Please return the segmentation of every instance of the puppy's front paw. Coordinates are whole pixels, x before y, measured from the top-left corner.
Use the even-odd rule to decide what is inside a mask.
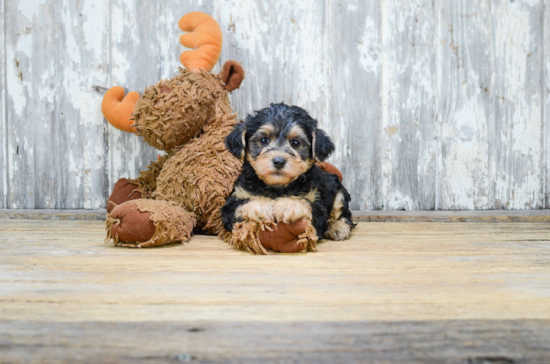
[[[254,199],[247,203],[243,205],[241,210],[242,216],[244,220],[249,220],[257,222],[269,222],[274,220],[273,204],[273,200],[265,198],[261,198],[257,199]]]
[[[351,226],[343,219],[335,221],[329,221],[327,230],[325,233],[325,237],[332,240],[340,241],[349,239],[351,232]]]
[[[311,208],[310,204],[306,201],[297,199],[287,198],[280,198],[275,200],[273,210],[275,219],[279,223],[291,223],[301,219],[306,219],[311,221],[312,217]]]

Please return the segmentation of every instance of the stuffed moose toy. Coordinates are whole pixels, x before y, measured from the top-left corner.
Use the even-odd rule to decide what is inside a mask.
[[[167,152],[164,156],[153,162],[135,179],[122,178],[117,181],[107,203],[107,241],[113,241],[116,246],[140,248],[187,242],[194,231],[219,235],[233,246],[254,252],[235,240],[231,232],[224,231],[220,211],[233,189],[234,184],[241,171],[242,162],[226,150],[225,139],[238,122],[229,101],[228,93],[238,88],[244,78],[244,71],[240,64],[231,60],[224,63],[220,74],[210,73],[220,56],[222,43],[222,32],[216,21],[208,15],[200,12],[192,12],[182,17],[179,22],[179,28],[187,33],[180,37],[181,44],[192,49],[181,54],[180,59],[184,67],[172,78],[147,87],[141,96],[136,92],[130,92],[124,98],[124,89],[118,86],[112,87],[106,92],[102,104],[102,110],[106,120],[118,129],[139,135],[152,147]],[[288,232],[281,223],[276,234],[271,234],[269,239],[282,240],[294,239],[302,232]],[[326,164],[326,168],[339,173],[333,166]]]

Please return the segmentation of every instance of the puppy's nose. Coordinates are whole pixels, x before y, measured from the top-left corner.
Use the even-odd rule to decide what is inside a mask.
[[[284,167],[286,163],[286,159],[282,157],[274,157],[272,161],[274,166],[276,169],[280,169],[284,168]]]

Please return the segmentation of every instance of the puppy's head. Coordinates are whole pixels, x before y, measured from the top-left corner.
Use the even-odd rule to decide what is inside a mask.
[[[246,159],[251,164],[259,178],[269,185],[287,185],[309,169],[316,161],[324,161],[334,150],[334,145],[325,132],[317,128],[317,121],[310,116],[304,109],[296,106],[289,106],[282,104],[273,104],[268,108],[258,111],[253,115],[249,115],[244,123],[237,124],[232,132],[226,139],[226,147],[233,155],[242,160]]]

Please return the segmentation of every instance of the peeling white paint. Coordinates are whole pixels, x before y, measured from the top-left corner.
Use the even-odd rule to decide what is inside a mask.
[[[42,6],[46,4],[47,0],[25,0],[23,1],[19,1],[17,7],[19,11],[28,21],[32,21],[35,16],[39,14]]]
[[[543,166],[542,153],[542,100],[541,89],[537,85],[542,82],[542,65],[539,61],[541,32],[533,28],[537,26],[542,27],[541,16],[542,2],[524,2],[520,5],[503,1],[495,10],[495,67],[497,71],[495,77],[495,115],[500,133],[494,136],[498,146],[506,146],[507,150],[500,156],[494,154],[495,184],[495,203],[497,207],[514,209],[537,208],[544,206],[544,190],[540,172]]]
[[[363,36],[358,43],[358,48],[360,51],[361,58],[360,59],[361,64],[366,71],[374,73],[378,71],[379,63],[379,44],[378,31],[372,19],[368,18],[365,23],[365,27],[364,31]]]
[[[416,209],[415,203],[410,196],[404,195],[396,191],[392,191],[388,197],[388,205],[385,209],[392,210],[404,210],[408,211]]]
[[[18,76],[20,71],[18,69],[15,60],[11,62],[7,62],[7,85],[9,92],[8,97],[11,102],[13,106],[13,110],[18,116],[22,116],[22,114],[27,104],[27,98],[25,95],[24,87],[24,83]]]
[[[549,30],[541,25],[542,0],[480,2],[469,0],[431,2],[384,0],[377,4],[354,0],[341,3],[312,0],[290,3],[277,1],[268,8],[262,0],[245,0],[236,5],[232,0],[175,0],[171,2],[137,2],[133,0],[62,0],[58,3],[41,0],[16,0],[7,4],[6,70],[9,137],[2,140],[9,154],[2,157],[12,182],[10,208],[30,207],[103,208],[106,190],[120,177],[134,177],[159,154],[135,136],[107,127],[100,110],[102,94],[93,87],[110,87],[108,80],[140,93],[149,84],[176,74],[181,50],[177,21],[186,11],[205,10],[219,20],[225,40],[221,61],[233,58],[243,63],[247,79],[230,97],[240,116],[279,100],[305,107],[333,137],[338,149],[331,160],[341,168],[353,198],[353,208],[415,209],[436,207],[446,209],[533,208],[544,207],[545,176],[543,167],[550,164],[543,136],[543,104],[550,105],[548,79],[542,80],[543,69],[550,76],[548,54],[541,56],[540,44],[548,44]],[[48,160],[45,150],[55,150]],[[50,184],[40,184],[40,180],[52,180]],[[546,81],[545,93],[539,86]]]
[[[108,26],[108,7],[102,6],[101,0],[97,2],[91,1],[85,1],[83,4],[82,13],[87,15],[83,16],[82,27],[84,38],[84,45],[87,50],[94,51],[104,49],[105,45],[105,40],[104,31],[100,31],[101,27]],[[97,7],[100,11],[95,11]]]
[[[485,117],[485,111],[479,108],[476,98],[472,97],[464,104],[462,109],[455,111],[451,120],[444,124],[442,137],[447,147],[444,163],[445,173],[443,180],[445,193],[453,196],[452,202],[445,201],[455,209],[479,209],[490,208],[492,203],[491,194],[488,188],[483,189],[479,182],[489,178],[488,162],[490,145],[485,140],[487,133],[485,126],[489,124]]]
[[[27,99],[33,96],[29,75],[32,71],[34,62],[32,49],[33,47],[33,38],[31,34],[20,34],[18,38],[17,47],[13,50],[8,48],[6,57],[7,73],[7,86],[9,91],[8,96],[9,100],[13,103],[13,108],[18,116],[22,116],[24,110],[27,104]],[[24,65],[28,66],[27,70],[23,69]],[[26,71],[24,76],[23,71]]]
[[[0,62],[2,66],[0,68],[0,129],[3,135],[0,138],[0,208],[6,208],[7,206],[8,183],[7,158],[6,152],[7,142],[7,127],[6,112],[7,108],[6,101],[6,96],[5,69],[4,62],[6,58],[5,49],[5,21],[3,13],[0,16]],[[0,0],[0,5],[1,9],[5,9],[4,4],[4,0]]]

